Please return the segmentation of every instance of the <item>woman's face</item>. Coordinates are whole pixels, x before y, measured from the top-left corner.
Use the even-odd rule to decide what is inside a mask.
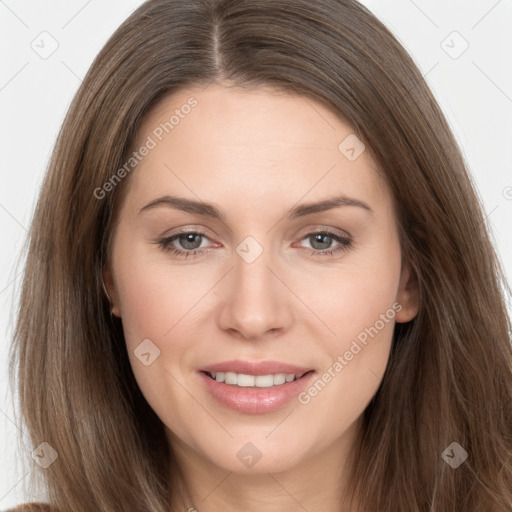
[[[325,107],[310,99],[260,88],[249,91],[215,85],[205,89],[189,88],[166,98],[145,119],[136,142],[138,166],[131,172],[113,241],[112,266],[104,271],[116,315],[121,317],[131,364],[140,389],[167,429],[169,439],[177,451],[190,460],[236,472],[278,472],[317,460],[332,452],[338,460],[352,444],[364,410],[377,391],[387,365],[395,321],[406,322],[417,314],[416,297],[407,267],[402,268],[397,225],[390,192],[352,129]],[[215,372],[215,380],[204,371]]]

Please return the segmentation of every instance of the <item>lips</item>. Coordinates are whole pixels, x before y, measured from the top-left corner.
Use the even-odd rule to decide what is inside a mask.
[[[287,363],[275,361],[270,361],[256,362],[236,360],[217,363],[203,367],[198,370],[206,373],[227,372],[231,372],[239,374],[254,375],[262,375],[277,374],[281,373],[286,374],[293,374],[297,375],[304,374],[314,369],[310,367],[299,366]]]
[[[279,410],[289,404],[303,392],[305,388],[311,384],[316,373],[313,371],[307,373],[298,380],[269,388],[243,387],[228,385],[224,383],[220,383],[213,379],[204,372],[198,372],[205,390],[219,405],[231,409],[240,413],[253,414],[259,414],[268,413]]]
[[[241,413],[256,414],[268,413],[279,409],[287,405],[303,391],[313,380],[317,372],[312,368],[274,361],[254,362],[236,360],[205,366],[199,370],[198,374],[205,390],[221,405]],[[216,374],[221,373],[242,374],[246,376],[266,376],[280,374],[293,374],[301,376],[290,382],[288,381],[269,387],[263,387],[231,385],[224,382],[219,382],[211,377],[212,373]]]

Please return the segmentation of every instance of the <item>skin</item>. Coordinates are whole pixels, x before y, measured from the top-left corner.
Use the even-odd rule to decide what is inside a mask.
[[[262,87],[246,90],[215,84],[206,89],[188,88],[165,98],[144,119],[135,146],[141,146],[154,129],[192,96],[199,104],[141,161],[130,177],[113,238],[111,265],[103,271],[115,315],[121,317],[133,371],[144,396],[167,428],[168,438],[186,477],[190,503],[202,512],[338,510],[348,469],[347,458],[361,424],[361,415],[378,388],[388,362],[394,322],[408,322],[418,313],[417,287],[407,265],[403,265],[392,196],[367,150],[351,162],[337,148],[354,131],[328,108],[312,100]],[[252,361],[278,360],[312,368],[321,376],[366,328],[372,326],[396,302],[402,308],[307,405],[294,400],[277,411],[261,414],[245,414],[220,405],[206,390],[196,371],[204,365],[238,358]],[[213,204],[225,213],[225,222],[163,205],[138,213],[142,207],[165,193]],[[298,204],[315,202],[343,194],[367,203],[372,212],[357,206],[344,206],[292,220],[285,217],[287,211]],[[190,252],[198,245],[205,253],[182,258],[164,250],[157,242],[176,233],[199,230],[207,236],[173,241],[172,248]],[[250,235],[264,248],[262,254],[250,265],[235,250]],[[161,355],[147,367],[133,353],[143,339],[150,339]],[[236,454],[249,441],[261,452],[261,460],[248,469]],[[315,240],[314,234],[327,229],[352,240],[351,246],[329,255],[326,251],[343,247],[334,239]],[[312,255],[313,249],[326,254]]]

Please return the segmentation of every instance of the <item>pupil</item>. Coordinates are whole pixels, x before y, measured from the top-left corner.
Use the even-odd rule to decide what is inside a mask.
[[[314,239],[313,247],[318,250],[327,249],[330,245],[331,238],[329,235],[323,234],[314,235]],[[314,243],[315,243],[318,242],[322,245],[324,245],[325,246],[319,248],[315,248]],[[322,243],[322,239],[325,240]],[[328,239],[326,243],[325,239]]]
[[[182,237],[182,245],[184,248],[193,250],[198,248],[200,245],[200,236],[202,235],[194,234],[187,234],[183,236]],[[194,238],[196,238],[197,239],[195,243],[194,242]],[[196,242],[199,240],[199,243]]]

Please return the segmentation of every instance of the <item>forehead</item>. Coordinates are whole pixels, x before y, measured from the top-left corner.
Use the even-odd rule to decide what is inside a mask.
[[[284,144],[291,146],[296,145],[303,149],[333,148],[340,135],[340,130],[351,132],[350,126],[343,121],[332,110],[310,98],[265,86],[249,89],[213,85],[206,88],[192,88],[180,90],[166,97],[157,104],[146,117],[139,131],[139,141],[143,135],[158,131],[158,127],[173,117],[169,133],[164,130],[163,137],[172,133],[175,139],[183,142],[192,135],[195,143],[203,141],[208,144],[215,144],[221,147],[230,145],[250,149],[258,145],[273,146]]]
[[[151,148],[140,161],[131,177],[128,194],[134,199],[148,199],[159,194],[178,192],[188,195],[222,197],[237,195],[242,205],[245,199],[268,202],[279,197],[287,203],[296,201],[306,194],[313,200],[316,193],[324,197],[334,189],[343,193],[364,195],[360,199],[367,201],[386,194],[385,186],[370,155],[355,135],[352,128],[330,109],[313,99],[265,87],[248,90],[214,85],[205,89],[197,88],[183,89],[166,97],[157,104],[143,120],[134,145],[134,150],[147,146]]]

